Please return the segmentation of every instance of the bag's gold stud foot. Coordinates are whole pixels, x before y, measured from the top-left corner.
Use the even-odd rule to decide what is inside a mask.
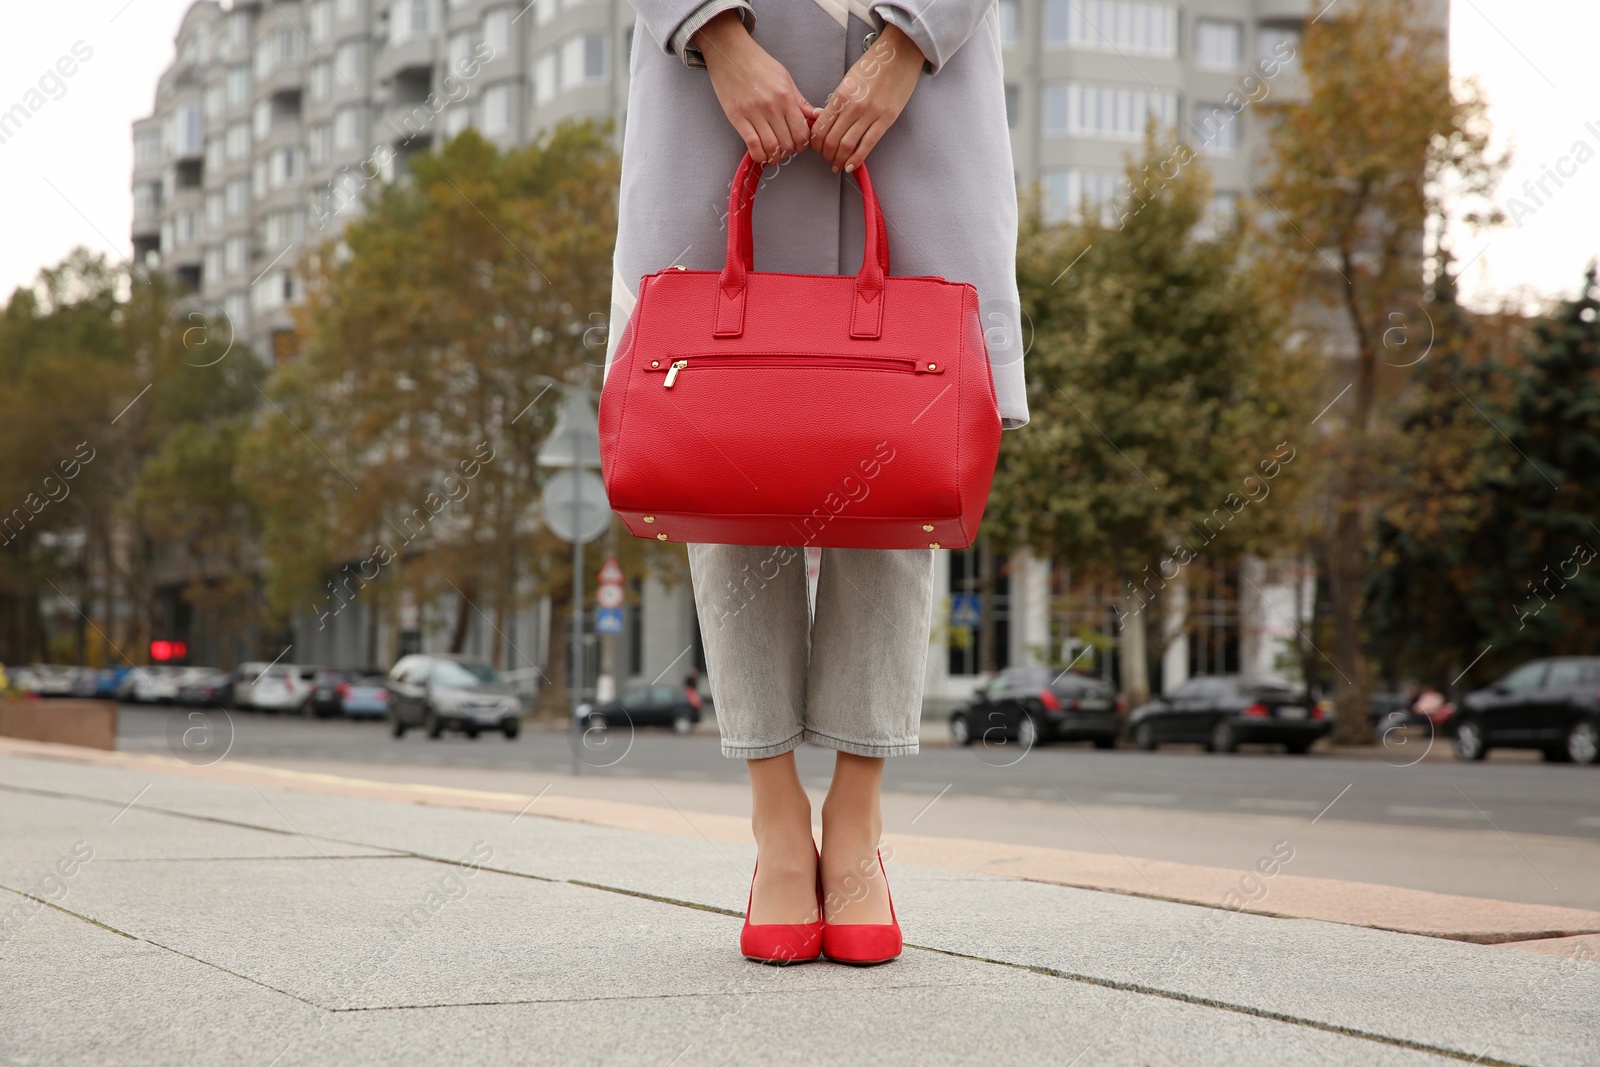
[[[932,532],[936,527],[932,524],[924,524],[922,528],[924,532]]]
[[[663,541],[667,540],[667,535],[663,532],[656,535],[658,540]]]

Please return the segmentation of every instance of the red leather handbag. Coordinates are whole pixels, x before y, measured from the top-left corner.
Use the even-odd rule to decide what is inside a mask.
[[[764,168],[745,153],[730,189],[726,259],[721,271],[670,267],[642,277],[634,306],[604,385],[598,411],[602,469],[610,504],[635,536],[665,541],[886,549],[967,547],[976,535],[990,488],[1002,432],[975,287],[936,276],[890,277],[887,229],[865,165],[855,169],[865,209],[865,246],[861,270],[855,277],[754,271],[751,207]]]

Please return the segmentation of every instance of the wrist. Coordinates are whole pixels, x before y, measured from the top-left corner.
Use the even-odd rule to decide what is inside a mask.
[[[886,23],[873,45],[873,50],[882,49],[888,53],[889,61],[895,64],[920,71],[924,66],[926,58],[913,39],[897,26],[892,23]]]
[[[748,31],[745,29],[741,9],[733,8],[718,13],[701,26],[691,38],[691,44],[704,54],[709,48],[725,48],[739,37],[749,38]]]

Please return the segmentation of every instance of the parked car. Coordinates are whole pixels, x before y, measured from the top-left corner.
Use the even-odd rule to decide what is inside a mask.
[[[373,673],[355,673],[339,686],[341,707],[344,715],[351,718],[372,717],[382,718],[388,714],[389,696],[385,675]]]
[[[250,707],[260,711],[310,715],[310,676],[314,675],[316,668],[278,662],[261,673],[250,683],[249,694]]]
[[[1456,754],[1463,760],[1482,760],[1493,747],[1540,749],[1547,761],[1592,764],[1600,760],[1600,657],[1538,659],[1516,668],[1494,685],[1467,694],[1457,712],[1455,728]]]
[[[327,717],[340,714],[343,709],[343,695],[342,688],[354,672],[335,668],[321,668],[314,671],[310,680],[311,689],[309,698],[310,710],[318,717]]]
[[[1292,754],[1306,754],[1317,739],[1328,733],[1332,725],[1322,706],[1314,703],[1306,692],[1276,683],[1253,683],[1233,674],[1189,678],[1171,692],[1137,708],[1128,718],[1129,735],[1140,749],[1151,750],[1166,742],[1199,742],[1212,752],[1234,752],[1241,743],[1282,744]]]
[[[74,687],[80,668],[55,664],[36,664],[29,667],[19,687],[42,697],[69,697],[73,695]]]
[[[966,746],[977,740],[1014,740],[1026,747],[1055,740],[1089,740],[1096,748],[1111,749],[1122,731],[1123,700],[1110,684],[1092,676],[1070,671],[1059,673],[1043,667],[1007,668],[975,692],[973,699],[952,713],[950,720],[952,742]]]
[[[233,671],[233,707],[240,709],[253,709],[253,684],[270,665],[264,661],[249,661],[237,665]]]
[[[577,719],[586,726],[607,728],[627,724],[642,726],[670,726],[675,733],[687,735],[693,732],[701,717],[701,709],[692,701],[686,688],[672,685],[653,685],[626,689],[617,699],[594,705],[586,703],[579,705]]]
[[[226,707],[232,703],[234,675],[230,672],[214,669],[202,669],[194,672],[182,681],[178,689],[176,700],[180,704],[201,707]]]
[[[395,738],[403,737],[407,729],[415,727],[425,730],[431,739],[438,739],[445,729],[459,730],[475,740],[483,729],[499,729],[508,740],[519,736],[523,705],[492,665],[455,656],[415,654],[401,658],[388,674],[389,718]]]
[[[186,668],[167,665],[152,665],[131,669],[126,679],[127,685],[125,699],[135,703],[156,704],[170,704],[176,701]]]

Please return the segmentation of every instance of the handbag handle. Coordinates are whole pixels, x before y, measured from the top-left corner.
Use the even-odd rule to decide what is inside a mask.
[[[752,208],[764,165],[756,163],[747,151],[738,165],[729,194],[728,231],[725,263],[720,276],[713,332],[714,337],[737,337],[742,335],[748,274],[753,271]],[[886,224],[864,162],[853,171],[858,176],[865,214],[865,237],[862,265],[857,275],[849,336],[857,338],[876,338],[881,336],[883,298],[889,263]]]

